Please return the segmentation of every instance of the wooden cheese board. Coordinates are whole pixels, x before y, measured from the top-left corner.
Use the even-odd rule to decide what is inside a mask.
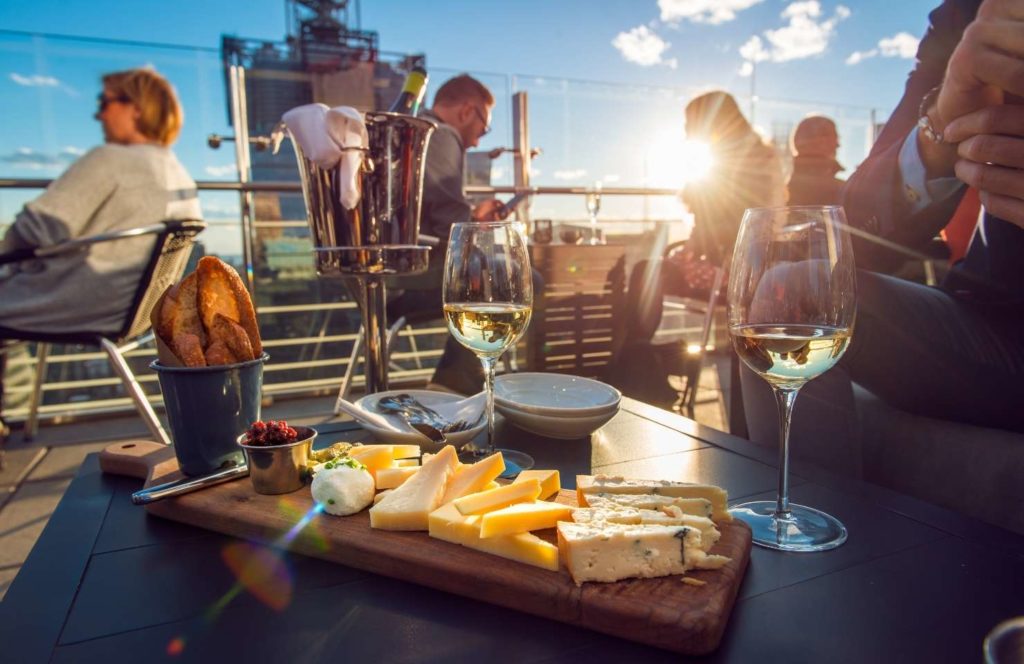
[[[686,576],[704,581],[706,585],[689,585],[678,576],[576,585],[565,570],[548,571],[429,537],[426,532],[399,532],[370,529],[367,510],[345,518],[317,513],[287,546],[289,550],[322,559],[680,653],[696,655],[713,651],[720,641],[750,557],[751,532],[743,522],[719,523],[722,536],[711,552],[732,558],[721,570],[691,571]],[[245,539],[272,544],[295,526],[299,518],[314,508],[308,485],[295,493],[272,497],[254,493],[250,479],[244,478],[147,505],[144,509],[153,515]],[[132,441],[109,446],[100,456],[101,469],[108,473],[144,478],[146,487],[171,481],[182,476],[171,448],[148,441]],[[556,501],[576,506],[575,491],[561,490]],[[535,533],[554,543],[554,529]]]

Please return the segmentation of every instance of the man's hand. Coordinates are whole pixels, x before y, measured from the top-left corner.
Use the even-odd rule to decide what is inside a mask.
[[[498,199],[489,199],[481,203],[473,209],[472,214],[473,221],[498,221],[503,220],[509,215],[509,211]]]
[[[979,190],[982,202],[988,212],[1024,228],[1024,105],[1000,105],[987,107],[954,120],[945,129],[944,140],[959,144],[955,171],[958,178]]]
[[[1004,92],[1024,96],[1024,0],[984,0],[975,19],[967,28],[949,61],[937,105],[940,126],[935,129],[941,132],[944,125],[957,118],[985,107],[1003,103]]]

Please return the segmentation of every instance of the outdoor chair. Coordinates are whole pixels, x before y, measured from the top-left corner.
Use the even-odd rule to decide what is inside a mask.
[[[698,385],[716,314],[724,303],[725,268],[716,265],[710,268],[709,288],[692,289],[685,284],[674,268],[672,256],[684,248],[685,241],[669,244],[655,259],[638,261],[631,270],[628,287],[625,344],[614,374],[617,384],[628,395],[678,411],[692,418],[694,414]],[[661,323],[667,312],[696,316],[700,321],[699,333],[695,339],[692,331],[665,330]],[[676,377],[681,382],[670,388]],[[637,372],[638,365],[646,368]]]
[[[0,327],[0,339],[37,343],[36,371],[24,436],[27,441],[34,437],[38,428],[38,414],[50,344],[95,344],[103,349],[154,438],[167,445],[171,442],[123,355],[154,339],[150,319],[151,311],[166,288],[181,279],[191,253],[195,236],[206,228],[206,222],[194,219],[164,221],[148,226],[116,232],[89,236],[49,246],[18,250],[0,255],[0,265],[31,260],[40,261],[72,252],[87,251],[91,245],[154,234],[156,239],[151,255],[142,273],[133,299],[125,314],[123,327],[117,333],[102,333],[88,330],[28,331]]]

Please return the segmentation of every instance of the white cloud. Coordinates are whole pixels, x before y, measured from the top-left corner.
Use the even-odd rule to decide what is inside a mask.
[[[742,11],[762,2],[764,0],[658,0],[661,21],[676,23],[682,20],[686,20],[697,23],[721,24],[735,19],[738,12]]]
[[[802,0],[788,5],[780,15],[787,21],[787,25],[773,30],[764,30],[763,39],[759,36],[753,36],[738,50],[747,63],[753,63],[761,61],[782,62],[810,57],[824,52],[835,33],[838,23],[850,16],[850,9],[839,4],[830,18],[824,18],[819,0]],[[744,66],[740,71],[750,73],[753,69]]]
[[[208,174],[215,177],[221,177],[234,174],[237,172],[235,164],[227,164],[229,165],[213,166],[206,166],[204,171]]]
[[[915,57],[919,44],[919,40],[911,34],[905,32],[901,32],[891,37],[881,39],[878,44],[883,57],[898,57],[906,59],[911,59]]]
[[[878,49],[872,49],[867,51],[856,51],[852,53],[846,58],[845,63],[848,65],[855,65],[866,59],[872,58],[878,55]]]
[[[36,75],[24,76],[14,72],[10,72],[9,78],[18,85],[29,87],[58,87],[62,86],[61,82],[56,78],[49,76]]]
[[[553,178],[560,180],[579,180],[587,175],[587,171],[584,169],[573,169],[571,170],[556,170],[553,174]]]
[[[0,156],[0,161],[11,165],[15,168],[31,170],[61,170],[66,167],[78,156],[83,153],[82,149],[72,146],[62,149],[57,155],[39,152],[27,147],[19,147],[12,153]]]
[[[621,32],[612,40],[612,44],[622,55],[625,60],[647,67],[662,64],[674,68],[677,63],[674,59],[668,61],[662,60],[662,55],[668,48],[670,44],[651,31],[647,26],[638,26],[626,32]]]
[[[742,64],[737,72],[738,75],[742,77],[750,77],[753,73],[754,69],[754,65],[752,61],[745,60]]]
[[[854,51],[845,61],[847,65],[855,65],[867,59],[879,56],[884,57],[897,57],[907,59],[912,59],[916,56],[919,40],[910,34],[903,31],[892,36],[880,39],[876,47],[865,51]]]
[[[602,182],[608,184],[619,182],[621,178],[619,174],[605,174],[601,179]]]

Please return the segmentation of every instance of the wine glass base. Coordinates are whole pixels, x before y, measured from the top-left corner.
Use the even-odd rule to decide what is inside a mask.
[[[501,452],[505,466],[505,470],[499,477],[506,479],[513,479],[519,475],[522,471],[532,468],[535,464],[534,459],[526,453],[514,450],[498,448],[493,452]],[[459,460],[463,463],[474,463],[487,456],[493,453],[483,449],[477,450],[468,450],[459,454]]]
[[[843,544],[847,538],[847,531],[844,525],[835,518],[814,508],[793,504],[789,505],[789,517],[782,519],[776,517],[777,501],[755,501],[735,506],[729,510],[733,517],[743,521],[750,526],[753,534],[753,543],[766,548],[792,552],[815,552],[833,549]]]

